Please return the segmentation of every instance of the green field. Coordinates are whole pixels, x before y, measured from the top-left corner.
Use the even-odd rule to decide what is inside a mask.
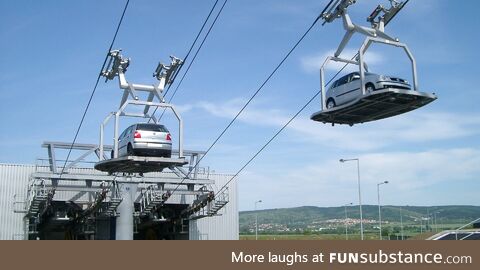
[[[346,236],[337,234],[327,234],[305,235],[299,235],[294,234],[290,235],[259,235],[258,238],[260,240],[346,240]],[[255,240],[255,235],[240,235],[240,240]],[[378,239],[378,235],[366,234],[365,239],[371,240]],[[349,235],[349,240],[360,240],[360,235]]]
[[[265,235],[261,234],[263,235],[258,235],[258,240],[346,240],[346,236],[339,234],[316,234],[310,235],[296,234],[292,234],[274,235],[276,234],[269,235]],[[428,233],[416,234],[408,234],[404,235],[406,239],[405,240],[411,239],[414,240],[423,240],[435,234],[435,232],[426,232]],[[364,240],[379,240],[379,234],[374,234],[369,233],[364,235]],[[240,235],[240,240],[255,240],[255,235]],[[348,240],[360,240],[360,235],[356,234],[355,235],[351,234],[353,235],[348,235]],[[392,236],[392,240],[396,240],[396,236]],[[398,236],[398,240],[401,240],[401,236]],[[385,238],[382,240],[386,240]]]
[[[360,223],[358,207],[324,207],[304,206],[304,207],[273,209],[240,212],[239,221],[240,239],[247,240],[255,239],[256,220],[258,220],[258,231],[259,239],[266,240],[282,240],[286,239],[311,240],[345,240],[345,223],[348,227],[349,239],[360,239]],[[382,206],[382,239],[401,240],[403,233],[404,239],[425,239],[438,232],[446,230],[454,230],[480,217],[480,206],[390,206]],[[379,239],[378,206],[374,205],[363,205],[363,218],[365,239]],[[347,210],[348,219],[345,219],[345,210]]]
[[[340,233],[324,233],[290,234],[258,234],[258,240],[347,240],[344,232]],[[420,230],[420,226],[416,226],[416,224],[404,224],[404,228],[403,236],[405,240],[424,240],[444,230],[452,230],[462,226],[462,223],[454,223],[450,224],[443,224],[436,227],[432,227],[428,231]],[[379,233],[370,229],[365,231],[364,236],[364,240],[379,240]],[[348,240],[361,240],[358,228],[349,228]],[[392,240],[401,240],[401,233],[391,233],[390,236],[383,235],[383,240],[391,239]],[[393,223],[384,227],[384,232],[392,231],[400,226],[400,224]],[[255,234],[240,234],[240,240],[255,240]]]

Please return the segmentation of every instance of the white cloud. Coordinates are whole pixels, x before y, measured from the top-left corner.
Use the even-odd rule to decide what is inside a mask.
[[[399,116],[370,123],[363,124],[352,127],[346,126],[331,126],[312,121],[304,116],[300,116],[290,124],[287,130],[298,133],[298,138],[308,142],[335,148],[362,151],[370,151],[380,149],[395,144],[415,142],[419,143],[462,138],[474,135],[480,134],[480,115],[476,114],[471,115],[454,113],[434,112],[411,112]],[[251,125],[279,128],[289,120],[291,116],[282,111],[274,109],[260,109],[253,107],[248,107],[240,116],[238,120]],[[221,104],[204,102],[189,106],[193,108],[201,109],[217,117],[232,119],[243,105],[245,100],[235,99]]]
[[[353,127],[343,126],[338,126],[332,127],[328,125],[319,124],[308,119],[303,118],[299,119],[292,123],[290,129],[305,135],[313,141],[322,144],[333,145],[338,148],[356,150],[366,150],[366,151],[378,149],[394,144],[398,144],[408,142],[427,142],[461,138],[470,136],[480,134],[480,115],[465,115],[450,113],[420,112],[410,112],[410,113],[398,116],[394,118],[386,119],[375,122],[358,125]]]
[[[459,149],[436,150],[414,153],[403,152],[395,153],[382,153],[366,155],[362,157],[362,161],[366,167],[364,171],[365,177],[368,182],[374,183],[380,179],[386,178],[391,180],[398,187],[402,190],[411,190],[424,187],[428,187],[438,183],[454,181],[460,184],[462,179],[472,178],[476,176],[480,173],[480,151],[469,148],[461,148]]]
[[[360,160],[362,193],[366,204],[374,204],[376,200],[376,184],[387,179],[391,183],[382,190],[387,202],[395,204],[447,204],[452,203],[452,199],[458,203],[475,204],[474,197],[463,197],[459,194],[471,194],[467,191],[474,187],[465,184],[465,181],[470,181],[480,174],[480,150],[468,148],[436,150],[420,152],[397,152],[368,154],[357,156]],[[304,167],[287,168],[267,174],[248,172],[241,175],[240,188],[244,185],[249,187],[248,192],[241,189],[241,198],[246,204],[256,197],[265,201],[267,209],[269,205],[276,207],[287,207],[305,205],[341,205],[348,202],[356,203],[358,191],[357,187],[356,162],[341,163],[336,160],[312,162]],[[445,184],[455,183],[460,193],[452,194],[452,198],[443,198],[434,196],[445,191]],[[420,198],[415,197],[411,194],[423,194]]]
[[[323,54],[319,54],[301,57],[301,62],[302,68],[306,71],[310,73],[314,73],[318,72],[328,56],[333,56],[335,52],[333,49]],[[375,66],[379,65],[383,63],[383,57],[381,54],[369,51],[365,54],[365,62],[370,66],[376,65]],[[332,61],[326,65],[325,69],[328,71],[333,71],[335,72],[343,68],[344,63]],[[347,49],[342,53],[341,58],[347,59],[351,59],[358,52],[351,49]],[[349,65],[345,68],[345,72],[350,72],[358,70],[358,66],[354,65]]]
[[[192,110],[193,108],[193,106],[189,104],[184,104],[180,105],[175,105],[175,109],[181,114],[187,113],[188,112]]]

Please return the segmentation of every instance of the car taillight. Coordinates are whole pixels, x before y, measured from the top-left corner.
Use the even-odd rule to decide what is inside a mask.
[[[171,141],[171,136],[168,132],[166,138],[167,141]]]
[[[141,136],[140,132],[136,131],[134,133],[134,138],[141,138]]]

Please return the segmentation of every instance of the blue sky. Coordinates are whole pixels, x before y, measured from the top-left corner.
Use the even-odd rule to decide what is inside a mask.
[[[309,120],[309,116],[320,108],[320,100],[315,101],[239,177],[241,210],[252,209],[254,200],[263,199],[262,208],[288,207],[305,205],[336,206],[357,201],[355,163],[338,163],[339,158],[360,158],[362,173],[362,193],[365,203],[376,204],[376,183],[387,180],[392,183],[382,187],[383,202],[387,204],[419,205],[466,204],[479,205],[480,145],[480,110],[477,104],[480,97],[477,82],[479,37],[470,30],[480,26],[475,9],[465,9],[469,1],[437,0],[412,0],[387,28],[387,32],[408,44],[417,60],[420,90],[437,94],[439,99],[426,107],[397,117],[351,127],[323,125]],[[0,49],[2,56],[0,63],[0,89],[2,105],[0,109],[0,163],[33,163],[37,157],[44,157],[46,153],[40,146],[43,141],[71,141],[93,86],[123,7],[124,1],[0,1]],[[197,58],[173,102],[181,110],[185,123],[186,148],[203,150],[207,148],[243,104],[247,100],[323,8],[327,1],[261,0],[230,0]],[[340,20],[322,27],[319,23],[300,45],[231,129],[225,135],[204,160],[203,165],[221,173],[233,173],[287,121],[319,88],[318,67],[339,43],[343,34]],[[133,58],[126,77],[129,81],[137,83],[155,83],[151,75],[159,61],[167,62],[169,54],[183,58],[214,1],[132,1],[114,47],[124,49],[124,55]],[[122,95],[116,81],[105,83],[101,81],[77,141],[84,143],[98,143],[99,125],[106,115],[117,107]],[[373,72],[409,77],[409,65],[400,51],[374,46],[368,58]],[[351,8],[352,20],[363,24],[375,5],[386,1],[360,1]],[[346,53],[354,54],[362,38],[356,37]],[[164,119],[167,126],[175,126],[170,115]]]

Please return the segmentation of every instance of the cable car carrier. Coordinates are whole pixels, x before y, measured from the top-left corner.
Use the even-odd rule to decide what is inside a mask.
[[[385,33],[385,27],[405,5],[408,1],[400,2],[396,0],[390,0],[390,7],[378,6],[366,20],[371,23],[371,27],[358,26],[352,22],[347,12],[348,7],[356,2],[356,0],[331,0],[324,13],[320,15],[326,24],[332,22],[338,18],[342,18],[346,32],[344,37],[333,56],[327,57],[320,70],[322,110],[311,115],[312,120],[324,123],[353,125],[382,119],[405,113],[422,107],[437,99],[436,95],[419,91],[418,85],[416,61],[406,44],[402,43]],[[407,55],[411,63],[413,82],[413,88],[407,87],[397,87],[399,84],[386,85],[385,87],[376,89],[367,82],[368,67],[364,60],[365,53],[373,43],[377,43],[402,48]],[[359,66],[359,72],[348,80],[358,80],[358,88],[348,91],[359,93],[353,99],[344,104],[335,105],[335,101],[331,98],[327,98],[324,72],[324,68],[331,61]],[[339,57],[355,32],[367,36],[356,56],[350,59]],[[396,78],[397,81],[406,81]]]
[[[110,113],[105,119],[101,125],[100,134],[100,161],[95,164],[95,169],[110,173],[136,173],[159,172],[166,168],[180,167],[188,163],[183,152],[183,121],[179,114],[173,105],[166,103],[163,95],[163,91],[166,85],[172,84],[183,61],[172,56],[170,65],[158,64],[154,76],[159,81],[157,85],[153,85],[135,84],[127,82],[125,75],[130,59],[124,57],[120,54],[121,50],[112,50],[109,54],[109,61],[106,69],[101,74],[108,80],[112,80],[118,76],[120,88],[124,90],[122,99],[118,110]],[[161,108],[170,109],[178,120],[178,157],[162,157],[133,155],[129,153],[125,156],[119,156],[119,121],[121,116],[131,117],[135,117],[152,120],[157,125],[158,121],[154,115],[149,114],[150,108]],[[104,130],[106,126],[113,117],[114,119],[114,141],[111,159],[107,159],[104,153]],[[133,112],[127,112],[127,106],[134,106],[143,108],[143,113]],[[147,100],[141,100],[138,91],[143,91],[148,93]],[[156,97],[157,101],[153,101]]]

